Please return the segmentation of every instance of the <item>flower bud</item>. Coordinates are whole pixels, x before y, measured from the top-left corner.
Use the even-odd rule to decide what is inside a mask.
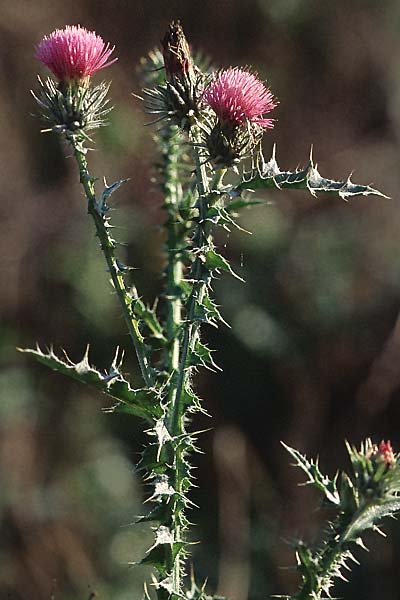
[[[379,445],[379,446],[374,445],[371,452],[370,457],[373,460],[379,463],[384,464],[388,468],[393,468],[396,463],[396,459],[390,441],[385,442],[383,439]]]

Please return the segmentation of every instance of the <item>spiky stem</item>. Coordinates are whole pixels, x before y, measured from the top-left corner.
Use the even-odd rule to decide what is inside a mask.
[[[183,267],[182,246],[185,242],[185,226],[179,214],[182,200],[182,188],[179,176],[179,161],[181,157],[180,147],[176,142],[177,128],[171,125],[164,130],[161,140],[163,167],[164,206],[167,212],[167,218],[165,226],[167,233],[166,247],[167,251],[166,288],[165,293],[167,314],[166,319],[166,333],[167,343],[164,360],[166,369],[170,378],[170,383],[168,395],[169,406],[173,408],[176,402],[176,395],[175,374],[179,369],[180,337],[179,333],[182,322],[182,304],[180,287],[183,275]],[[171,507],[171,521],[174,540],[179,543],[181,539],[180,513],[182,509],[180,498],[176,498]],[[172,582],[173,590],[177,592],[181,591],[181,582],[183,571],[179,554],[171,564],[166,565],[167,571],[172,573]],[[181,491],[180,474],[182,469],[180,451],[177,447],[174,458],[174,467],[175,475],[174,488],[179,494]],[[172,437],[179,436],[181,432],[180,422],[169,422],[169,432]],[[165,596],[165,590],[159,589],[158,594],[161,599]]]
[[[296,600],[321,600],[322,594],[329,595],[329,590],[333,585],[335,577],[343,577],[339,571],[345,560],[352,557],[346,541],[347,533],[353,517],[349,514],[341,513],[332,524],[327,538],[324,542],[321,550],[315,553],[312,563],[314,568],[307,572],[302,569],[303,565],[298,567],[303,574],[303,582],[299,590],[293,598]]]
[[[100,246],[106,261],[113,285],[120,303],[125,321],[135,350],[142,375],[146,385],[150,388],[154,384],[150,366],[144,350],[144,340],[139,329],[139,323],[134,313],[133,304],[137,298],[136,288],[131,288],[129,293],[126,287],[124,278],[115,255],[115,242],[108,233],[106,217],[97,208],[94,183],[95,179],[89,174],[85,148],[82,142],[72,135],[67,138],[72,147],[74,155],[78,165],[81,183],[84,189],[88,204],[88,213],[92,216],[96,229],[96,234],[100,241]]]
[[[178,355],[176,384],[174,388],[169,425],[169,430],[172,436],[180,436],[185,433],[184,418],[183,390],[187,374],[186,366],[189,352],[196,334],[196,324],[194,320],[194,313],[197,301],[201,300],[205,284],[202,280],[202,264],[199,258],[196,258],[193,270],[193,288],[188,301],[180,357]],[[174,539],[182,542],[182,524],[184,505],[182,498],[185,491],[183,487],[183,474],[185,470],[183,462],[184,454],[183,448],[179,444],[175,450],[174,464],[175,478],[174,487],[177,493],[173,508],[173,523]],[[202,221],[206,211],[209,190],[208,179],[204,165],[200,165],[200,159],[198,154],[195,150],[197,183],[198,188],[200,221]],[[181,587],[181,582],[184,571],[180,554],[179,552],[174,561],[172,576],[174,590],[179,591]],[[205,236],[202,226],[198,226],[196,234],[196,247],[201,248],[204,242]],[[174,595],[171,600],[176,600]]]
[[[182,436],[186,435],[184,413],[185,409],[184,402],[185,387],[189,380],[188,358],[193,351],[198,337],[199,323],[195,318],[196,309],[202,302],[206,289],[209,284],[210,274],[205,264],[205,251],[212,246],[210,223],[207,219],[207,212],[213,197],[201,148],[196,145],[198,134],[194,125],[191,132],[197,184],[198,200],[196,206],[198,210],[198,218],[193,239],[193,244],[196,258],[193,263],[189,276],[193,283],[186,305],[185,321],[180,325],[183,331],[179,357],[169,419],[169,430],[172,436]],[[184,447],[177,445],[175,450],[174,463],[175,478],[174,487],[177,493],[174,503],[172,523],[175,541],[183,541],[182,522],[186,522],[184,514],[185,505],[183,499],[185,492],[183,480],[187,467],[184,462],[186,452]],[[174,590],[179,591],[184,570],[179,552],[175,559],[172,573]],[[219,172],[214,181],[219,184],[222,178]]]
[[[179,212],[182,200],[182,187],[179,177],[180,146],[176,143],[177,126],[169,126],[163,136],[164,206],[167,212],[167,219],[165,226],[167,233],[166,245],[168,262],[166,272],[167,280],[165,293],[167,314],[166,323],[166,330],[167,344],[165,360],[167,370],[170,375],[179,368],[180,343],[179,330],[182,320],[182,305],[180,288],[183,274],[182,239],[184,235],[184,227]],[[177,389],[171,385],[170,400],[174,401],[174,397]]]
[[[201,302],[208,283],[208,271],[204,265],[204,249],[209,244],[210,226],[206,219],[210,198],[210,190],[209,181],[203,156],[200,148],[194,145],[193,149],[197,181],[199,217],[194,239],[194,246],[198,253],[193,265],[191,277],[193,284],[186,306],[186,319],[184,330],[177,382],[176,400],[172,417],[172,422],[177,423],[182,420],[182,398],[184,385],[187,374],[186,366],[190,349],[194,348],[199,322],[194,320],[196,305]],[[193,145],[199,141],[192,127],[192,139]]]

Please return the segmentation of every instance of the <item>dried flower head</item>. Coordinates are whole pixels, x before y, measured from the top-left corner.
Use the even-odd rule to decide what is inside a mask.
[[[108,60],[114,49],[99,36],[95,32],[91,32],[79,26],[67,26],[63,29],[58,29],[43,38],[36,48],[36,58],[49,68],[58,80],[62,82],[74,80],[81,81],[87,79],[97,71],[113,64],[118,59]]]
[[[180,77],[184,75],[193,76],[193,63],[189,46],[182,28],[180,21],[172,21],[164,37],[161,41],[162,52],[166,74],[168,79],[172,77]]]
[[[257,75],[236,67],[219,72],[207,87],[203,95],[203,101],[213,109],[221,123],[236,126],[244,124],[248,122],[259,125],[263,128],[269,129],[273,127],[273,120],[262,117],[276,107],[277,103],[269,89],[259,79]]]
[[[152,54],[150,61],[156,65],[154,58],[157,62],[160,55],[165,69],[165,77],[163,81],[159,81],[158,85],[146,87],[143,91],[146,112],[156,116],[154,123],[165,121],[165,123],[178,125],[183,130],[188,131],[194,120],[198,115],[200,110],[199,102],[203,92],[205,76],[194,63],[186,37],[179,21],[172,21],[169,25],[167,32],[161,42],[161,51]]]

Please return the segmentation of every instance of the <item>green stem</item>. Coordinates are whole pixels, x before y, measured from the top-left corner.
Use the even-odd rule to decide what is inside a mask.
[[[144,341],[139,329],[139,323],[134,314],[132,305],[137,297],[137,293],[134,287],[130,293],[126,288],[123,275],[119,267],[115,254],[115,243],[108,232],[106,217],[100,213],[97,208],[95,190],[94,185],[95,179],[89,174],[85,150],[81,142],[72,137],[68,139],[72,146],[75,158],[79,167],[80,181],[84,189],[88,204],[88,212],[93,218],[102,251],[104,255],[113,284],[115,290],[121,306],[123,315],[131,338],[134,346],[142,375],[146,385],[151,388],[153,384],[153,378],[151,374],[151,369],[147,358],[145,354]]]
[[[211,223],[206,219],[208,210],[213,198],[202,150],[196,143],[198,142],[196,129],[192,126],[191,137],[193,145],[198,197],[197,207],[199,212],[197,225],[193,241],[197,254],[191,270],[190,277],[193,281],[193,286],[186,304],[186,317],[182,327],[183,333],[173,399],[169,417],[168,428],[172,436],[185,436],[184,413],[185,408],[184,397],[185,386],[189,376],[187,368],[187,363],[190,352],[194,350],[198,336],[199,322],[195,320],[196,307],[202,303],[209,281],[209,272],[205,265],[205,253],[212,247],[211,228]],[[185,491],[183,487],[183,479],[187,469],[184,463],[185,450],[178,445],[175,452],[174,463],[174,469],[175,475],[174,488],[177,492],[177,496],[174,502],[172,520],[175,541],[184,541],[181,523],[185,521],[183,513],[185,507],[183,499]],[[183,567],[179,552],[174,562],[172,574],[174,589],[179,591],[183,573]],[[212,188],[221,184],[223,172],[217,172],[214,178]],[[178,600],[178,596],[173,595],[172,600]]]
[[[182,264],[174,250],[176,250],[176,227],[169,219],[168,228],[168,243],[169,257],[167,289],[168,310],[167,329],[167,336],[169,340],[175,335],[170,348],[170,372],[177,374],[171,381],[170,398],[170,410],[168,420],[168,430],[175,439],[185,433],[183,414],[184,414],[183,392],[186,374],[186,364],[189,350],[195,337],[196,327],[193,320],[196,305],[204,293],[206,283],[202,281],[203,263],[200,258],[196,258],[193,268],[193,278],[195,282],[186,309],[186,320],[182,325],[182,308],[180,299],[176,298],[174,293],[168,295],[168,289],[176,288],[176,284],[181,282],[182,274]],[[183,498],[184,494],[183,484],[184,474],[187,470],[184,464],[184,450],[179,444],[175,447],[174,458],[174,488],[177,492],[172,506],[171,527],[176,542],[184,541],[182,524],[184,520],[183,513],[185,507]],[[196,230],[194,242],[198,248],[203,248],[207,238],[204,218],[206,214],[210,190],[205,165],[201,163],[200,152],[195,147],[194,151],[196,166],[199,214],[199,223]],[[182,579],[184,575],[184,568],[181,553],[179,551],[172,564],[172,577],[173,589],[172,600],[178,600],[181,589]],[[183,337],[176,334],[183,327]],[[172,219],[176,218],[176,213],[171,212]]]
[[[179,332],[182,322],[182,305],[180,287],[183,275],[183,268],[181,250],[182,238],[185,234],[179,215],[179,210],[182,199],[182,189],[179,180],[179,162],[180,156],[179,147],[174,139],[176,128],[171,126],[164,135],[163,155],[164,161],[164,176],[165,180],[164,189],[165,195],[164,204],[168,214],[165,226],[167,231],[167,253],[168,257],[166,295],[166,305],[167,309],[166,330],[167,344],[165,362],[171,381],[168,395],[169,405],[175,407],[177,389],[175,383],[175,374],[179,367],[180,345],[180,337]],[[173,590],[180,594],[183,573],[183,567],[179,552],[174,561],[167,565],[167,570],[172,573]],[[179,516],[182,509],[180,497],[171,504],[171,521],[174,541],[180,542],[182,533]],[[182,458],[181,451],[177,447],[174,457],[175,489],[181,492],[181,482]],[[172,422],[169,430],[172,437],[178,436],[181,432],[178,423]],[[173,594],[172,599],[178,598],[177,594]]]
[[[175,139],[177,127],[171,125],[164,134],[163,145],[164,171],[164,191],[165,195],[164,205],[168,215],[165,227],[167,231],[167,252],[168,264],[166,272],[167,276],[167,282],[165,295],[167,312],[166,327],[167,347],[165,360],[167,370],[170,375],[176,371],[179,365],[180,345],[179,329],[182,321],[182,306],[180,286],[182,282],[183,273],[182,252],[182,238],[185,234],[183,225],[179,213],[182,200],[182,188],[179,177],[180,148]],[[176,391],[175,387],[171,386],[169,399],[173,402]]]
[[[194,144],[193,149],[197,181],[199,218],[194,240],[194,244],[198,252],[192,271],[191,277],[194,281],[193,286],[186,305],[186,319],[184,330],[177,382],[176,400],[172,417],[173,424],[181,421],[183,411],[182,398],[187,375],[186,367],[189,352],[194,350],[198,335],[199,322],[194,320],[196,308],[203,300],[209,281],[209,271],[204,265],[204,253],[212,247],[211,224],[206,218],[208,209],[213,198],[213,194],[210,187],[206,169],[205,160],[201,147],[196,145],[197,139],[195,132],[192,140]],[[218,189],[221,184],[225,170],[220,170],[215,173],[212,185],[213,190]]]

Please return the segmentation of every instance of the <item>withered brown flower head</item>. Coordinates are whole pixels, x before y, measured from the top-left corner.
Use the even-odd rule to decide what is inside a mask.
[[[170,22],[167,32],[161,42],[162,50],[166,74],[168,79],[175,77],[187,76],[191,76],[193,72],[193,64],[189,46],[179,20]]]

